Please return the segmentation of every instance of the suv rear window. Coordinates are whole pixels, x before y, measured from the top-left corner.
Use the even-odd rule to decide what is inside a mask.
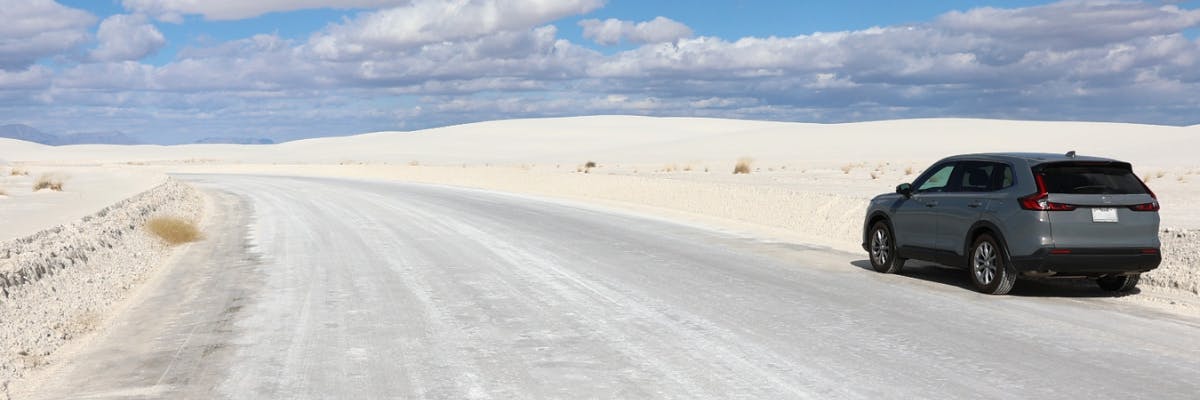
[[[1100,163],[1096,164],[1080,163],[1056,163],[1040,167],[1046,187],[1047,192],[1061,194],[1147,194],[1145,187],[1133,172],[1128,164],[1116,163]]]

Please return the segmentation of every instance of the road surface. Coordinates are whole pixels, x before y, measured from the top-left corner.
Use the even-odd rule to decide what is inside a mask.
[[[865,268],[864,255],[760,241],[731,234],[606,211],[489,192],[435,186],[328,179],[245,176],[190,176],[186,178],[210,193],[221,213],[207,225],[207,239],[190,247],[142,288],[110,325],[16,398],[436,398],[440,399],[587,398],[1116,398],[1195,399],[1200,393],[1200,323],[1195,320],[1117,303],[1096,290],[1021,282],[1012,296],[985,296],[967,289],[964,273],[927,267],[912,268],[903,275],[880,275]]]

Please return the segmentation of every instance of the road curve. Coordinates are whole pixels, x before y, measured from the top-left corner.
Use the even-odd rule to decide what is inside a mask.
[[[1019,286],[1012,296],[984,296],[963,288],[961,273],[918,267],[900,276],[880,275],[862,268],[861,255],[769,242],[624,214],[483,191],[423,185],[329,179],[246,176],[188,176],[211,195],[221,213],[208,225],[207,240],[194,245],[151,280],[108,327],[17,398],[394,398],[484,399],[543,398],[1195,398],[1200,390],[1200,321],[1123,305],[1087,288]]]

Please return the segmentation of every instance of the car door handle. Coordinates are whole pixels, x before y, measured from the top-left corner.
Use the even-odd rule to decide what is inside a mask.
[[[983,202],[981,201],[976,201],[971,203],[970,204],[969,202],[968,207],[973,208],[978,208],[983,206]]]
[[[927,201],[929,202],[925,202],[925,206],[928,207],[936,207],[939,203],[936,201]]]

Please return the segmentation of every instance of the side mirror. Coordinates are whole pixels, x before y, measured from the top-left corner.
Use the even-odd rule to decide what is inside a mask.
[[[909,199],[912,195],[912,189],[911,184],[907,183],[903,183],[896,187],[896,193],[900,194]]]

